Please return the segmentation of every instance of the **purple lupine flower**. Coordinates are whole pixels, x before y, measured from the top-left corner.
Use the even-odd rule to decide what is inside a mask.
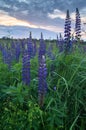
[[[56,59],[55,58],[55,56],[52,52],[52,45],[50,44],[46,53],[47,53],[47,56],[52,60]]]
[[[61,34],[60,32],[59,41],[58,39],[58,44],[59,52],[63,52],[64,48],[64,42]]]
[[[55,85],[53,89],[55,92],[57,88]]]
[[[75,36],[77,40],[79,40],[81,36],[81,21],[80,14],[78,8],[76,8],[76,17],[75,30],[76,36]]]
[[[0,51],[2,51],[3,47],[1,43],[0,46]]]
[[[18,63],[19,61],[19,59],[21,52],[20,44],[18,43],[17,42],[15,49],[15,58]]]
[[[2,51],[2,58],[4,63],[7,64],[9,69],[10,69],[12,61],[12,59],[11,50],[9,48],[7,51],[7,48],[3,48]]]
[[[57,48],[58,46],[59,38],[58,37],[58,33],[57,35],[56,46]]]
[[[11,44],[10,45],[10,50],[12,59],[15,60],[16,58],[16,42],[12,40]]]
[[[86,52],[86,46],[83,46],[83,51]]]
[[[34,40],[33,45],[33,55],[35,56],[37,52],[37,49],[36,40]]]
[[[31,59],[33,56],[33,45],[31,31],[30,34],[29,39],[27,44],[28,52],[28,53]]]
[[[11,48],[13,51],[15,48],[16,44],[12,39]]]
[[[6,63],[7,55],[7,50],[4,48],[3,47],[2,52],[3,62]]]
[[[26,43],[23,39],[21,42],[21,50],[22,56],[24,53]]]
[[[42,55],[45,55],[46,51],[46,46],[43,38],[43,34],[41,32],[41,36],[39,49],[39,61],[42,57]]]
[[[70,50],[70,46],[71,48],[70,44],[71,32],[71,22],[69,12],[69,10],[67,10],[66,18],[65,21],[65,25],[64,38],[65,42],[64,40],[65,43],[64,46],[65,52],[69,52]]]
[[[47,75],[47,70],[45,61],[45,57],[43,54],[39,64],[39,81],[38,90],[39,104],[41,106],[43,106],[44,100],[44,98],[47,92],[47,83],[46,79]]]
[[[23,55],[22,62],[22,78],[23,82],[25,85],[29,85],[30,83],[30,56],[29,56],[27,51],[25,51]]]

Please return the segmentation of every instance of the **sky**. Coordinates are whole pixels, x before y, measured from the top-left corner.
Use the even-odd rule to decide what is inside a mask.
[[[56,38],[56,35],[60,33],[64,34],[64,25],[66,14],[66,10],[69,9],[72,23],[72,33],[74,32],[75,16],[75,12],[76,8],[78,8],[80,13],[82,24],[82,39],[86,39],[86,24],[83,23],[86,23],[86,0],[0,0],[0,37],[5,36],[12,36],[17,38],[19,37],[21,38],[30,36],[29,35],[29,31],[32,31],[33,37],[40,37],[41,30],[43,33],[45,38]]]

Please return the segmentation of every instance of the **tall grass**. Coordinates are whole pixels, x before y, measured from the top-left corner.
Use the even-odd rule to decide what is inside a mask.
[[[48,73],[47,77],[48,91],[45,98],[44,104],[41,108],[38,103],[38,60],[36,55],[33,60],[32,58],[31,61],[31,82],[29,86],[30,87],[26,86],[22,83],[21,70],[22,66],[21,59],[18,63],[14,62],[10,70],[8,68],[2,61],[1,58],[1,54],[0,57],[0,106],[1,110],[0,117],[0,129],[3,130],[56,130],[85,130],[86,114],[85,116],[86,108],[85,98],[86,92],[86,54],[80,51],[76,47],[76,50],[70,54],[66,55],[63,54],[65,53],[59,53],[54,44],[53,50],[54,55],[55,53],[55,58],[56,59],[52,60],[47,57],[46,58],[47,69]]]

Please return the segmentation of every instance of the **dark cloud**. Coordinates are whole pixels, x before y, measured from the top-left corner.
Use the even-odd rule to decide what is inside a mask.
[[[44,26],[46,25],[49,26],[58,26],[63,27],[64,25],[64,19],[59,18],[51,19],[49,16],[48,18],[48,13],[51,13],[52,14],[55,9],[57,9],[61,11],[66,12],[67,9],[69,9],[71,13],[74,12],[76,7],[78,7],[80,11],[81,10],[85,8],[86,8],[86,0],[0,0],[0,10],[2,10],[8,12],[9,15],[15,17],[15,18],[31,22],[32,24]],[[85,14],[86,16],[86,13]]]
[[[80,9],[84,8],[85,6],[86,8],[86,1],[84,0],[77,0],[79,1],[73,0],[1,0],[0,3],[3,2],[6,4],[11,5],[11,7],[15,5],[15,6],[19,8],[19,10],[26,9],[30,10],[28,11],[36,10],[34,11],[39,10],[44,13],[47,12],[45,13],[50,12],[51,12],[56,8],[61,9],[59,10],[64,10],[64,11],[68,9],[68,7],[71,11],[75,10],[73,9],[77,7]]]
[[[4,2],[3,6],[2,4],[0,4],[1,9],[7,12],[9,12],[10,15],[16,14],[15,16],[20,18],[22,14],[21,11],[29,10],[28,11],[28,18],[30,21],[31,17],[35,17],[43,19],[42,18],[42,17],[46,18],[47,17],[47,13],[52,13],[54,9],[58,9],[62,11],[67,11],[65,10],[70,9],[71,12],[73,12],[77,6],[80,9],[84,8],[85,6],[86,8],[86,0],[77,0],[79,1],[73,0],[68,1],[70,0],[0,0],[0,3],[2,3]],[[10,8],[4,6],[6,5],[10,5]],[[14,7],[18,8],[17,9],[16,11]],[[33,21],[33,18],[32,19]]]

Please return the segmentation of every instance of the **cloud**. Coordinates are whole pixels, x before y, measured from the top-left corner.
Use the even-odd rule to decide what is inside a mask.
[[[46,29],[54,32],[59,32],[57,31],[62,32],[63,28],[62,30],[62,27],[60,27],[56,28],[58,27],[53,25],[51,26],[47,25],[43,26],[38,24],[33,24],[28,21],[29,22],[21,20],[20,20],[14,17],[8,15],[8,13],[0,10],[0,17],[1,15],[0,20],[0,25],[11,26],[25,26],[29,27],[36,28]],[[28,13],[23,11],[22,11],[23,14]]]
[[[52,31],[57,32],[57,31],[62,32],[63,29],[64,31],[64,21],[66,14],[66,10],[69,9],[70,11],[71,17],[73,21],[75,20],[75,10],[77,6],[79,8],[82,20],[82,21],[86,21],[86,0],[77,0],[79,1],[73,0],[40,0],[0,0],[0,10],[5,11],[3,12],[7,13],[7,14],[1,18],[3,19],[3,23],[6,24],[10,23],[11,20],[11,25],[18,25],[19,22],[21,24],[19,25],[31,26],[35,26],[40,28],[44,28]],[[7,17],[7,20],[6,22],[6,18]],[[73,23],[74,25],[74,21]]]
[[[28,4],[28,0],[18,0],[20,3],[23,2]]]
[[[37,28],[38,27],[28,22],[21,20],[19,20],[15,18],[8,15],[8,13],[0,10],[0,17],[1,15],[0,20],[0,25],[11,26],[18,25],[22,26],[21,25],[29,27]]]
[[[65,19],[66,15],[65,17],[65,13],[57,9],[56,9],[52,12],[54,13],[48,13],[48,17],[50,17],[52,19],[58,18]]]
[[[4,2],[4,4],[1,4],[1,9],[9,13],[10,16],[14,16],[19,19],[21,19],[32,22],[35,21],[41,24],[45,23],[45,21],[47,25],[47,20],[49,25],[50,25],[49,18],[53,18],[51,19],[52,23],[51,21],[52,24],[54,18],[59,18],[63,19],[65,16],[66,10],[69,9],[72,14],[74,12],[76,7],[78,7],[81,11],[84,8],[86,8],[86,4],[85,0],[78,0],[77,2],[74,0],[65,0],[65,3],[64,0],[57,1],[55,0],[45,0],[47,1],[43,0],[14,0],[16,1],[10,0],[1,0],[0,3]],[[11,8],[8,8],[8,4],[9,6]],[[22,12],[26,12],[24,13],[22,15]],[[4,6],[5,4],[5,8]]]
[[[35,38],[40,38],[41,33],[42,31],[45,39],[52,37],[50,38],[54,39],[52,38],[56,39],[56,33],[51,31],[45,30],[47,29],[35,28],[29,28],[25,26],[0,26],[0,31],[1,29],[0,33],[0,37],[5,36],[9,37],[10,35],[10,37],[19,38],[28,38],[30,30],[32,33],[32,37]]]

